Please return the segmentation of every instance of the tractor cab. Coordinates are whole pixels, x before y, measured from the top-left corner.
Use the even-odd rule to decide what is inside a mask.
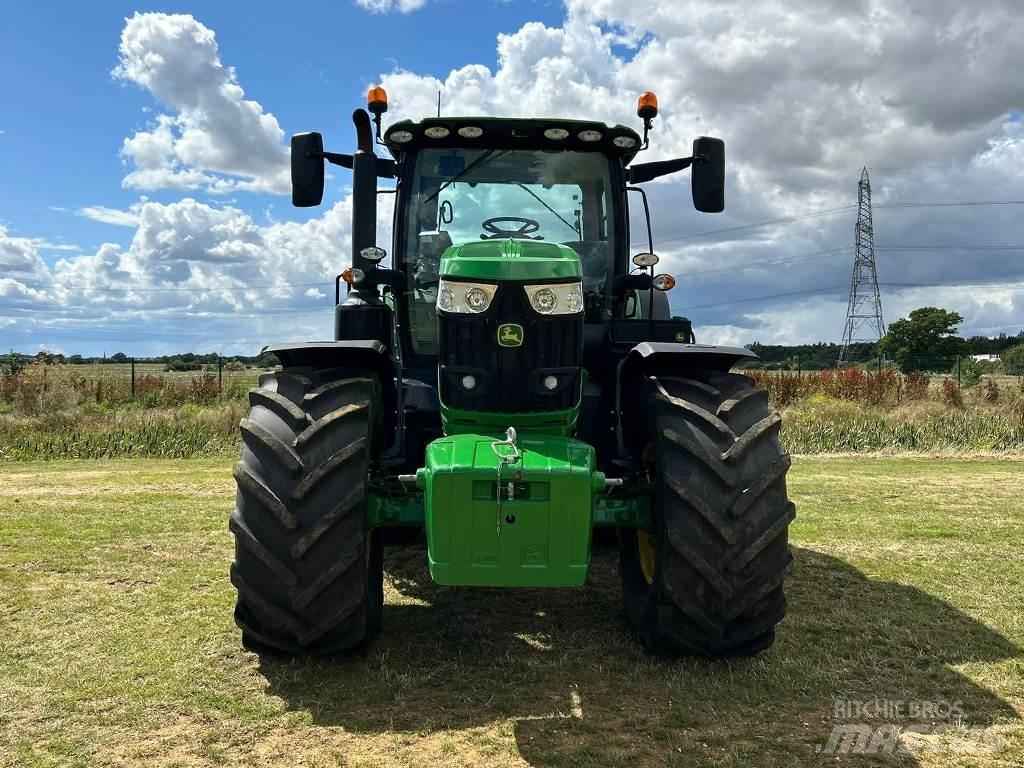
[[[581,586],[587,578],[594,530],[603,527],[617,530],[627,617],[635,633],[650,651],[727,655],[753,653],[768,646],[781,613],[781,575],[789,560],[784,534],[792,513],[783,482],[788,462],[777,441],[778,421],[750,379],[728,372],[749,350],[696,344],[690,322],[668,311],[674,276],[656,273],[657,262],[643,182],[690,168],[694,207],[716,213],[724,208],[724,143],[699,137],[688,157],[637,164],[658,109],[653,93],[641,95],[637,109],[644,131],[583,120],[441,117],[382,125],[388,95],[372,87],[366,109],[353,113],[358,149],[352,155],[325,151],[320,133],[292,137],[292,203],[309,207],[322,202],[325,162],[352,169],[352,262],[336,279],[334,340],[270,346],[284,367],[265,376],[251,394],[252,412],[241,426],[245,449],[236,470],[236,617],[248,646],[290,653],[334,653],[358,647],[376,631],[382,607],[382,528],[408,525],[425,530],[430,575],[439,584],[474,586]],[[377,201],[380,194],[396,195],[390,249],[376,243]],[[630,234],[629,202],[641,203],[647,232]],[[647,250],[632,254],[629,242],[645,236]],[[378,189],[380,179],[395,179],[394,188]]]
[[[388,130],[383,139],[399,166],[393,249],[394,265],[405,273],[410,339],[408,352],[414,355],[436,355],[439,347],[436,318],[438,271],[447,248],[496,240],[566,246],[576,254],[582,266],[582,310],[588,323],[607,322],[614,312],[613,277],[625,269],[628,257],[624,234],[627,226],[621,190],[624,162],[631,158],[641,139],[632,130],[619,126],[612,130],[582,122],[471,118],[459,120],[436,119],[397,123]]]

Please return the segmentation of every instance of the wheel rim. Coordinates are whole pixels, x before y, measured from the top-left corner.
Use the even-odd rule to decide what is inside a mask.
[[[648,586],[653,583],[654,574],[656,559],[656,551],[654,545],[654,538],[646,532],[638,530],[636,534],[638,557],[642,574]]]
[[[636,534],[637,550],[639,563],[643,577],[648,585],[653,584],[656,560],[655,537],[645,531],[637,530]],[[647,443],[642,454],[642,461],[647,466],[650,474],[654,461],[654,449],[652,443]]]

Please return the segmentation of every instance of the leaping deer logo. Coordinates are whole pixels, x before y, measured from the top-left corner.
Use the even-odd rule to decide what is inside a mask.
[[[497,334],[497,339],[500,346],[507,347],[517,347],[522,345],[523,341],[523,328],[519,325],[510,323],[499,326]]]

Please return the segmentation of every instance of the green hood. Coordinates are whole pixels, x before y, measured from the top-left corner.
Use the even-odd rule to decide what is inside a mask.
[[[571,248],[561,244],[527,240],[500,239],[461,244],[447,248],[443,255],[440,266],[440,276],[472,280],[495,281],[514,280],[521,281],[578,279],[582,278],[582,269],[579,255]]]

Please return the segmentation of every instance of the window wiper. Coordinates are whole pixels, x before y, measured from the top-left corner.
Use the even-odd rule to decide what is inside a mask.
[[[576,227],[569,222],[563,217],[553,208],[538,195],[522,183],[516,183],[517,186],[527,192],[543,206],[574,232],[579,237],[581,236]]]
[[[479,168],[487,162],[500,156],[508,152],[508,149],[500,149],[496,147],[486,151],[479,156],[459,173],[446,182],[427,198],[425,202],[429,202],[433,200],[451,185],[459,181],[475,170]]]

